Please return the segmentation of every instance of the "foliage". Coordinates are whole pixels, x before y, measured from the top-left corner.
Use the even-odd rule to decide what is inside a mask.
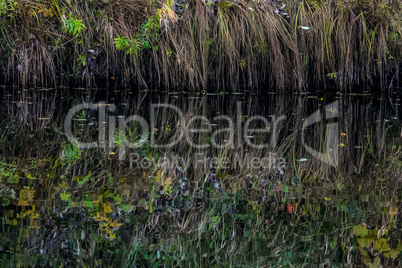
[[[94,72],[105,78],[108,72],[122,81],[145,86],[186,88],[206,90],[209,84],[218,89],[229,88],[236,91],[240,86],[256,89],[263,84],[282,90],[306,90],[311,86],[336,84],[346,90],[362,83],[369,85],[379,81],[381,86],[388,87],[398,83],[401,60],[401,7],[398,1],[341,1],[337,0],[323,1],[295,1],[285,0],[278,4],[267,1],[234,0],[216,1],[188,1],[180,2],[169,0],[86,1],[84,5],[82,1],[17,1],[7,0],[0,3],[0,52],[1,79],[9,81],[18,78],[21,84],[38,85],[55,82],[59,73],[73,74],[74,79],[84,78],[82,82],[89,85],[94,82]],[[95,51],[93,65],[74,60],[86,56],[87,51]],[[77,65],[86,65],[85,71]]]
[[[183,170],[176,159],[169,165],[155,165],[148,169],[132,168],[128,159],[122,160],[102,148],[82,150],[70,143],[62,132],[64,121],[59,119],[82,100],[82,91],[65,99],[65,93],[39,89],[35,92],[23,91],[5,100],[1,108],[0,147],[0,209],[2,215],[0,237],[0,267],[36,266],[129,267],[177,266],[182,267],[270,267],[287,266],[302,267],[355,265],[400,267],[402,246],[400,222],[401,194],[400,173],[397,169],[401,164],[400,120],[390,119],[395,115],[394,104],[380,103],[374,107],[377,96],[365,96],[367,101],[361,102],[361,96],[353,102],[350,97],[344,98],[337,110],[342,116],[339,125],[341,141],[347,145],[340,150],[340,166],[326,167],[309,158],[309,163],[292,161],[292,156],[304,154],[298,132],[284,132],[276,152],[286,157],[291,167],[283,174],[263,170],[205,169]],[[227,114],[240,121],[262,113],[269,114],[280,111],[295,122],[282,127],[286,131],[294,124],[301,125],[310,111],[325,106],[325,100],[316,96],[300,96],[292,100],[286,95],[263,99],[259,94],[237,94],[200,98],[176,98],[170,95],[149,100],[149,92],[131,98],[124,94],[113,96],[115,103],[124,102],[123,109],[113,114],[124,117],[131,114],[149,115],[149,106],[157,101],[181,105],[184,119],[196,115],[213,116]],[[128,142],[138,146],[131,151],[147,158],[158,158],[157,153],[172,156],[186,157],[198,153],[180,142],[174,149],[151,151],[148,133],[141,134],[138,124],[133,123],[114,136],[116,142]],[[171,140],[184,130],[174,123],[175,113],[164,113],[155,123],[154,135],[157,140]],[[81,141],[99,139],[99,131],[92,124],[97,116],[85,109],[74,118],[77,125],[86,124],[93,132],[81,130]],[[257,157],[266,157],[266,150],[256,150],[242,144],[239,150],[203,150],[207,155],[221,159],[245,150]],[[327,122],[315,126],[318,130],[305,141],[321,148]],[[236,103],[246,98],[251,105],[238,117]],[[15,100],[21,97],[41,105],[21,103],[21,109],[15,109]],[[98,96],[89,96],[86,101],[95,103]],[[398,96],[390,96],[390,101],[400,101]],[[206,139],[204,132],[194,142]]]
[[[70,13],[68,20],[67,19],[63,21],[65,24],[65,31],[75,36],[77,36],[82,33],[82,31],[86,29],[86,27],[83,23],[82,20],[77,19],[77,15],[73,18]]]
[[[0,17],[6,14],[11,17],[12,17],[15,10],[15,6],[17,5],[17,2],[13,0],[5,0],[0,2]]]

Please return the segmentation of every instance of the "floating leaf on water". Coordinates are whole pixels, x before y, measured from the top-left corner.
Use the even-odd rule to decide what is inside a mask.
[[[370,247],[372,243],[372,239],[368,238],[359,238],[358,240],[357,238],[357,242],[359,246],[360,247],[364,248],[368,248]]]
[[[385,258],[394,258],[392,259],[398,258],[400,251],[396,250],[397,249],[393,249],[388,252],[386,252],[383,254]]]
[[[375,249],[380,252],[386,252],[391,250],[390,246],[387,242],[387,241],[389,238],[388,239],[382,238],[375,240]]]
[[[368,234],[368,230],[366,226],[364,225],[358,225],[353,227],[353,232],[355,236],[366,237]]]

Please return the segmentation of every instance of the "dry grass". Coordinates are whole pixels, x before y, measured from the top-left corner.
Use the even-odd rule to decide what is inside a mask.
[[[246,88],[257,89],[267,85],[279,90],[292,89],[302,90],[311,87],[335,85],[344,89],[363,84],[368,85],[377,79],[384,88],[390,84],[392,78],[398,77],[396,71],[401,61],[402,14],[400,1],[379,0],[349,1],[283,1],[286,5],[281,12],[286,14],[281,16],[278,12],[279,7],[269,1],[185,1],[185,7],[181,18],[177,14],[174,0],[134,0],[54,1],[17,1],[14,10],[1,13],[0,32],[0,66],[7,81],[17,81],[22,85],[48,85],[57,83],[61,80],[81,81],[87,85],[96,85],[96,78],[105,78],[110,81],[133,83],[142,87],[155,87],[189,89],[233,89]],[[115,45],[115,40],[119,35],[136,41],[138,46],[134,51],[119,51]],[[75,35],[65,30],[70,15],[77,20],[81,20],[85,28]]]

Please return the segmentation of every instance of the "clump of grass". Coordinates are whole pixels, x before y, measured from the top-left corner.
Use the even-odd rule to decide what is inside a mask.
[[[76,81],[80,77],[88,86],[96,81],[97,77],[132,83],[142,86],[191,89],[256,88],[266,85],[279,89],[301,89],[314,86],[336,85],[346,89],[362,84],[369,84],[378,79],[383,87],[389,85],[401,62],[401,21],[402,13],[399,1],[342,1],[338,0],[318,1],[283,1],[284,5],[278,6],[269,1],[228,0],[224,1],[182,1],[164,0],[62,1],[10,1],[2,2],[0,9],[0,32],[1,68],[7,74],[6,79],[19,81],[23,85],[55,84],[62,77]]]

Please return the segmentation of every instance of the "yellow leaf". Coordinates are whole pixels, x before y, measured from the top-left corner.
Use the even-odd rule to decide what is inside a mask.
[[[93,219],[96,221],[102,221],[102,217],[99,212],[97,212],[97,216]]]
[[[113,209],[112,211],[111,206],[109,202],[103,204],[104,211],[105,213],[109,213],[113,212]]]
[[[31,218],[34,219],[36,219],[40,217],[41,216],[37,213],[35,214],[33,214]]]
[[[63,192],[65,193],[60,193],[60,196],[63,201],[68,201],[72,194],[71,193]]]
[[[392,215],[396,215],[398,212],[398,207],[396,207],[390,206],[390,209],[389,214]]]
[[[162,170],[159,170],[157,174],[156,181],[158,184],[161,180],[162,174]]]
[[[122,223],[118,223],[116,219],[115,221],[114,221],[109,224],[111,226],[109,227],[115,228],[119,227],[123,225]]]
[[[168,177],[170,178],[167,178],[165,183],[164,186],[164,190],[165,192],[169,192],[170,190],[170,185],[172,181],[172,177]]]
[[[18,206],[28,206],[29,205],[27,200],[22,200],[20,199],[17,205]]]

